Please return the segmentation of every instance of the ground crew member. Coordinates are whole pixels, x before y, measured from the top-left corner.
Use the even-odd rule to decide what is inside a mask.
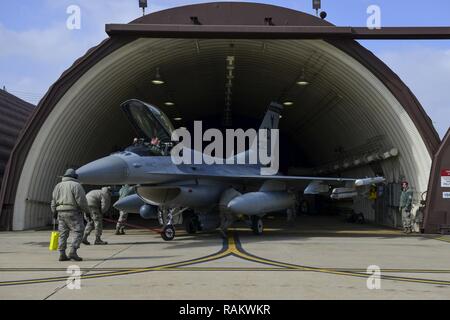
[[[82,243],[86,245],[91,245],[87,239],[93,229],[95,229],[95,233],[96,237],[94,244],[97,245],[105,245],[108,243],[106,241],[102,241],[101,237],[103,229],[103,214],[109,210],[111,201],[111,193],[109,187],[104,187],[100,190],[93,190],[89,192],[86,196],[88,204],[90,211],[90,217],[86,216],[87,223],[83,238]]]
[[[293,222],[296,220],[297,214],[297,209],[299,205],[298,202],[298,198],[296,194],[293,190],[288,190],[289,194],[293,197],[294,201],[293,205],[289,208],[287,210],[287,222]]]
[[[237,217],[232,213],[228,207],[228,204],[235,198],[242,194],[235,189],[231,188],[224,191],[221,196],[219,201],[219,205],[220,223],[219,230],[222,236],[226,239],[227,237],[227,231],[230,226],[234,223]]]
[[[291,207],[293,208],[288,208],[287,211],[287,222],[293,222],[297,219],[296,218],[295,208]]]
[[[411,214],[412,208],[413,192],[409,187],[409,185],[406,181],[402,183],[402,191],[400,199],[400,205],[399,205],[402,216],[403,230],[406,233],[411,233],[412,231],[412,218]]]
[[[128,212],[122,211],[121,209],[119,218],[116,226],[116,230],[115,235],[124,235],[125,224],[127,220],[128,214]],[[127,184],[122,186],[122,187],[119,191],[119,199],[125,198],[126,197],[135,193],[135,187],[130,186]]]
[[[64,175],[61,182],[56,185],[52,194],[51,209],[55,219],[58,219],[58,229],[60,233],[58,249],[60,253],[59,261],[67,261],[69,260],[82,261],[82,258],[77,255],[77,250],[80,246],[85,228],[82,213],[90,214],[85,192],[78,180],[78,176],[74,169],[68,169]],[[71,249],[68,256],[66,255],[67,241],[71,230],[74,234]]]

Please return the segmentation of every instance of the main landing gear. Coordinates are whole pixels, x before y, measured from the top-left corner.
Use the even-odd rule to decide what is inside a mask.
[[[264,229],[263,221],[262,221],[261,217],[257,216],[251,216],[250,219],[251,224],[251,228],[254,234],[256,235],[260,235],[263,233]]]
[[[194,234],[202,230],[200,222],[198,216],[193,212],[187,212],[184,217],[184,219],[185,229],[188,234]]]

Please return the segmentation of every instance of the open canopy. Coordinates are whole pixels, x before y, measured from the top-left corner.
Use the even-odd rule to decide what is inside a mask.
[[[174,128],[171,122],[164,112],[157,108],[147,103],[135,99],[124,102],[121,106],[122,109],[138,135],[146,138],[150,141],[153,138],[157,138],[163,142],[170,142],[172,133]]]

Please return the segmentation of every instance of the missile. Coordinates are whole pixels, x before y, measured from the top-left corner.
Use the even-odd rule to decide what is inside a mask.
[[[113,206],[118,210],[123,211],[129,213],[135,213],[139,214],[144,219],[152,219],[152,218],[156,219],[157,215],[158,207],[145,203],[137,194],[133,194],[118,200]]]
[[[118,210],[130,213],[140,213],[140,209],[145,203],[137,194],[133,194],[118,200],[119,201],[115,202],[113,206]]]
[[[330,197],[333,199],[337,200],[342,199],[347,199],[355,197],[359,194],[358,193],[355,188],[334,188]]]
[[[144,219],[148,220],[149,219],[158,219],[158,207],[153,205],[145,204],[140,207],[139,212],[140,216]]]
[[[295,199],[294,195],[284,191],[270,192],[263,192],[250,192],[234,198],[228,203],[227,208],[233,213],[237,215],[241,214],[250,216],[255,215],[262,215],[266,213],[283,210],[288,208],[294,205]]]
[[[355,187],[367,186],[369,185],[382,183],[386,181],[387,180],[383,177],[374,177],[376,178],[371,178],[359,179],[355,181]]]
[[[323,193],[328,193],[329,191],[329,186],[323,183],[323,181],[313,181],[305,188],[304,193],[306,195],[315,195]]]

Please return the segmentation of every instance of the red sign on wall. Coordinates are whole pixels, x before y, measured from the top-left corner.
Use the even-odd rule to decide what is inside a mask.
[[[441,171],[441,187],[444,188],[450,188],[450,170],[446,169]]]

